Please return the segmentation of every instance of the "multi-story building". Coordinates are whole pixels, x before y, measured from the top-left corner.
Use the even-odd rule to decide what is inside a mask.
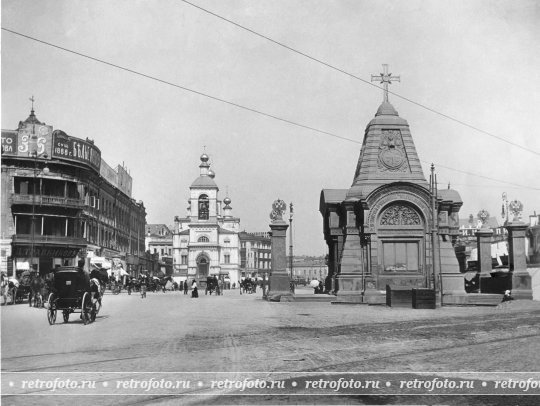
[[[172,275],[173,271],[172,264],[173,238],[173,234],[170,228],[164,224],[146,224],[146,232],[145,245],[147,252],[157,257],[158,267],[160,271],[167,275]]]
[[[319,280],[324,282],[328,272],[328,268],[325,257],[293,257],[293,266],[292,279],[295,281],[307,283],[313,280]]]
[[[221,202],[218,195],[219,189],[214,180],[215,174],[210,168],[209,157],[204,153],[200,158],[200,176],[191,184],[186,217],[175,216],[175,231],[173,237],[173,259],[174,275],[182,278],[195,279],[204,286],[207,277],[214,275],[224,279],[228,277],[232,283],[240,279],[239,237],[240,219],[231,215],[231,199],[227,196]]]
[[[20,122],[16,130],[2,130],[1,264],[2,270],[11,275],[32,268],[45,274],[58,265],[76,265],[79,260],[90,257],[109,264],[116,262],[132,271],[136,271],[145,267],[144,239],[146,210],[142,201],[135,201],[131,195],[132,178],[122,165],[113,170],[101,157],[101,152],[92,140],[73,137],[38,120],[32,107],[30,115],[26,120]]]
[[[263,274],[271,271],[271,238],[269,232],[259,232],[249,233],[245,231],[239,232],[240,250],[240,263],[241,277],[253,277],[262,276]]]

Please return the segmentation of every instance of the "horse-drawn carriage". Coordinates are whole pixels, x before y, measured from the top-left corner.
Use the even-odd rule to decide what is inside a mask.
[[[205,289],[205,294],[210,294],[210,295],[214,292],[215,292],[218,287],[218,283],[217,278],[211,277],[213,276],[208,276],[207,279]]]
[[[49,294],[48,302],[47,317],[50,324],[53,325],[56,320],[57,311],[62,311],[63,321],[67,324],[71,313],[81,313],[81,319],[85,325],[94,321],[99,310],[93,297],[95,293],[99,294],[97,285],[93,290],[90,280],[90,275],[81,268],[77,267],[59,267],[54,274],[54,283],[53,292]]]

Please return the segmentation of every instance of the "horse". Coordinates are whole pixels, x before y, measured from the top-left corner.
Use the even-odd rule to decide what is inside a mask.
[[[33,307],[44,307],[44,297],[46,297],[48,292],[48,287],[46,281],[43,277],[37,275],[32,278],[30,282],[29,306],[32,306],[32,299],[34,300]]]

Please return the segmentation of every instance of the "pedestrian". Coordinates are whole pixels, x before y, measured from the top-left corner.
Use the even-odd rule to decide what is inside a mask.
[[[511,301],[515,299],[512,297],[511,292],[510,290],[506,290],[503,296],[502,301],[503,302]]]
[[[188,294],[188,283],[187,278],[185,282],[184,280],[184,287],[183,285],[184,295],[186,295]]]
[[[221,278],[219,279],[218,280],[218,295],[223,295],[223,282]]]
[[[192,285],[192,298],[198,298],[198,293],[197,284],[195,280],[193,280]]]

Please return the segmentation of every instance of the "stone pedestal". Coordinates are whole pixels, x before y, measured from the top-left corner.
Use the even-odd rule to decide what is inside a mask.
[[[441,283],[442,295],[459,294],[465,294],[465,288],[464,277],[460,270],[460,265],[454,249],[449,237],[443,238],[439,235],[439,242]]]
[[[269,280],[269,290],[265,298],[270,301],[294,301],[294,295],[290,289],[290,278],[286,269],[287,264],[286,255],[286,232],[288,228],[288,224],[282,220],[275,220],[270,225],[272,235],[271,239],[272,243],[271,254],[271,272]]]
[[[485,228],[479,228],[476,233],[477,240],[478,262],[478,272],[480,273],[479,277],[489,277],[492,270],[491,247],[491,243],[493,232],[491,229]],[[482,292],[482,288],[480,285],[480,292]]]
[[[512,296],[516,299],[532,299],[533,297],[531,276],[527,270],[525,247],[526,242],[525,238],[525,234],[528,227],[525,223],[518,221],[507,223],[505,227],[508,231],[509,265],[510,271],[512,274]]]
[[[337,278],[339,289],[337,293],[337,302],[355,302],[359,303],[363,302],[362,269],[363,264],[361,254],[362,250],[360,237],[356,223],[356,216],[354,210],[354,201],[344,203],[344,206],[347,211],[347,224],[345,229],[346,235],[341,256],[341,271]]]

